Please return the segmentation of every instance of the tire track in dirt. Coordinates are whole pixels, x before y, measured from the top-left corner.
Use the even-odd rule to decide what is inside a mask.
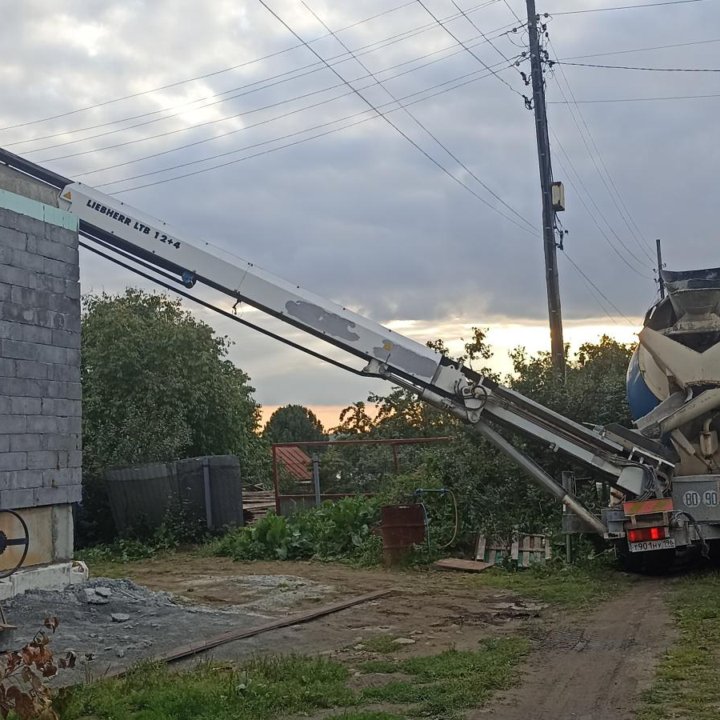
[[[672,643],[676,635],[663,598],[672,580],[643,578],[634,583],[631,590],[611,600],[578,621],[559,620],[540,642],[541,646],[519,670],[517,687],[503,696],[497,703],[472,715],[472,720],[632,720],[640,694],[649,684],[659,657]]]

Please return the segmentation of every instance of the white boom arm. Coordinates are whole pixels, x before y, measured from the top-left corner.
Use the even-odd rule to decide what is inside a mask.
[[[417,393],[422,399],[476,426],[483,435],[505,452],[512,456],[532,477],[569,506],[599,533],[605,529],[600,521],[486,423],[493,422],[542,441],[584,463],[598,468],[611,477],[611,482],[638,496],[652,488],[658,470],[671,471],[673,466],[663,457],[662,448],[631,431],[591,429],[572,421],[500,385],[422,345],[326,299],[305,290],[244,261],[229,262],[208,251],[208,243],[189,239],[168,225],[120,201],[80,183],[73,182],[0,149],[0,161],[57,189],[59,205],[79,217],[81,235],[174,275],[178,281],[191,288],[197,281],[217,290],[236,301],[244,302],[366,361],[365,372],[381,376]]]

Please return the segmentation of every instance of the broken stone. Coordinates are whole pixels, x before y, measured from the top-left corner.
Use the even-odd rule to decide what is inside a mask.
[[[98,587],[94,588],[95,593],[101,597],[105,598],[109,598],[112,594],[112,592],[109,588],[105,587]]]
[[[352,648],[355,650],[360,651],[365,649],[365,645],[364,645],[360,643],[358,644],[357,644]]]
[[[94,605],[101,605],[108,604],[109,600],[106,598],[96,594],[95,590],[91,588],[87,588],[83,590],[83,598],[86,603]]]
[[[114,613],[110,615],[113,622],[121,623],[129,621],[130,617],[128,614],[122,613]]]
[[[115,653],[118,658],[124,658],[126,654],[126,649],[121,647],[117,648],[116,647]]]
[[[408,645],[415,644],[417,640],[410,638],[395,638],[392,642],[397,645]]]

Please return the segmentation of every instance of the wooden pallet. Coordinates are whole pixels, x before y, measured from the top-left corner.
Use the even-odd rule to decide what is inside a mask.
[[[475,557],[476,561],[492,564],[500,563],[508,558],[516,563],[520,567],[528,567],[533,564],[546,561],[551,558],[551,549],[550,536],[539,534],[524,534],[516,533],[510,542],[494,540],[490,541],[482,534],[478,534],[477,539]]]
[[[533,564],[545,562],[551,558],[551,547],[550,536],[538,534],[521,534],[515,536],[511,547],[511,558],[517,562],[518,566],[526,568]]]

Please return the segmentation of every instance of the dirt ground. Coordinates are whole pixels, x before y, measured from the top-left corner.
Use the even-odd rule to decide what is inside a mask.
[[[481,639],[512,632],[537,622],[542,608],[507,591],[473,587],[466,575],[443,572],[365,570],[334,564],[302,562],[268,562],[238,563],[226,559],[187,557],[178,563],[165,559],[151,560],[129,566],[128,575],[132,580],[153,590],[171,592],[191,602],[214,608],[233,607],[257,615],[258,623],[293,612],[299,612],[377,590],[393,589],[391,596],[350,608],[304,624],[265,633],[256,637],[228,644],[213,650],[212,655],[217,659],[245,657],[260,652],[293,652],[330,654],[344,660],[365,660],[371,652],[363,650],[363,642],[380,634],[414,641],[398,645],[398,652],[405,656],[435,653],[452,648],[465,649],[475,648]],[[282,573],[284,580],[280,587],[268,588],[256,580],[272,577]],[[298,592],[293,589],[304,582],[313,592]]]
[[[382,635],[401,640],[393,654],[399,657],[440,652],[449,648],[472,649],[484,638],[517,632],[532,638],[534,650],[519,670],[515,688],[468,717],[502,720],[630,720],[641,691],[649,684],[658,658],[673,640],[673,631],[662,597],[671,579],[638,578],[629,589],[597,607],[578,612],[540,605],[510,592],[481,586],[472,575],[439,571],[406,571],[365,570],[323,563],[237,563],[221,558],[180,557],[149,560],[122,568],[133,581],[157,591],[166,591],[210,609],[233,609],[243,615],[228,619],[228,630],[252,617],[261,622],[378,589],[393,588],[394,594],[313,621],[224,645],[211,652],[214,659],[236,659],[267,652],[320,653],[354,665],[373,656],[373,638]],[[373,682],[371,675],[357,682]],[[278,583],[270,579],[282,575]]]
[[[559,618],[544,629],[539,647],[522,670],[522,683],[497,701],[496,705],[469,716],[475,720],[632,720],[639,693],[649,685],[659,656],[672,643],[675,633],[663,600],[663,592],[669,580],[644,579],[639,586],[611,600],[584,616]]]

